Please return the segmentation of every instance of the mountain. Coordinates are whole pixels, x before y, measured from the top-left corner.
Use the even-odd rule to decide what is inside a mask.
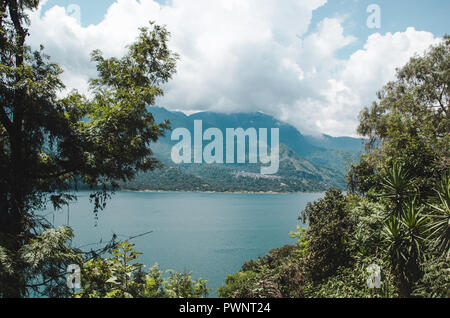
[[[331,187],[343,188],[345,184],[345,170],[343,166],[346,156],[352,156],[362,150],[362,140],[349,137],[341,137],[337,138],[325,135],[317,137],[302,135],[295,127],[262,113],[247,113],[225,114],[209,112],[202,112],[188,116],[180,112],[172,112],[160,107],[151,107],[150,110],[156,121],[170,120],[172,129],[181,128],[187,128],[193,137],[195,120],[201,120],[203,125],[203,131],[209,128],[219,128],[225,134],[226,128],[279,128],[280,140],[280,161],[279,170],[276,175],[261,175],[261,164],[185,164],[177,165],[173,163],[170,156],[172,147],[176,142],[172,141],[170,132],[151,147],[156,157],[164,164],[164,168],[146,173],[141,173],[132,181],[121,185],[125,189],[136,190],[238,192],[292,192],[323,191]]]
[[[262,113],[244,113],[226,114],[207,112],[196,113],[190,116],[184,114],[179,112],[171,112],[159,107],[152,107],[151,111],[157,122],[162,121],[165,119],[170,119],[173,128],[183,127],[189,129],[193,134],[193,122],[196,120],[202,120],[204,130],[213,127],[218,128],[224,132],[228,128],[241,128],[246,129],[251,127],[256,129],[263,128],[280,128],[280,143],[284,144],[302,156],[310,155],[316,152],[324,151],[324,148],[318,147],[313,144],[309,143],[308,139],[304,136],[294,127],[286,123],[281,122],[270,116]],[[165,141],[170,140],[170,136],[166,136]]]
[[[321,135],[319,136],[305,136],[307,142],[316,146],[322,148],[329,150],[332,150],[344,152],[358,152],[363,149],[365,140],[361,138],[343,137],[334,137],[326,135]]]
[[[347,171],[350,162],[356,161],[364,149],[365,140],[361,138],[343,137],[334,137],[326,135],[321,135],[319,136],[305,136],[306,140],[309,144],[312,144],[321,149],[320,151],[315,151],[306,155],[305,158],[310,161],[317,164],[326,166],[335,170],[345,175]]]

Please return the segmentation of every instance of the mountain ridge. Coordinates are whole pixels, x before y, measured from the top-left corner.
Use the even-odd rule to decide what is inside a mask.
[[[269,115],[260,112],[227,114],[211,112],[203,112],[187,115],[181,112],[173,112],[161,107],[155,107],[148,108],[157,123],[169,119],[172,130],[179,128],[186,128],[193,134],[194,120],[202,120],[203,131],[209,128],[217,128],[224,132],[226,128],[279,128],[280,134],[280,168],[277,174],[272,177],[265,177],[260,174],[261,164],[185,164],[177,165],[172,162],[170,157],[171,149],[178,141],[172,141],[170,131],[165,136],[159,139],[157,143],[152,145],[155,157],[163,163],[165,168],[139,175],[134,180],[120,186],[126,190],[174,191],[240,192],[293,192],[324,191],[332,187],[345,188],[345,170],[342,166],[345,158],[342,154],[346,152],[353,155],[362,150],[362,140],[350,137],[333,137],[325,135],[319,137],[305,136],[290,124],[280,121]]]

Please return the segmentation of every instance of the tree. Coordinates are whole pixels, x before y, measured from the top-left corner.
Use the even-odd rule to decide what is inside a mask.
[[[151,23],[150,27],[140,29],[140,35],[122,58],[104,58],[99,50],[92,52],[92,59],[97,65],[98,77],[90,81],[91,97],[87,98],[75,91],[60,97],[65,87],[60,78],[62,70],[57,64],[51,63],[41,47],[39,51],[32,51],[26,44],[28,21],[26,11],[36,9],[39,4],[39,0],[0,0],[0,7],[0,227],[0,244],[14,256],[23,246],[47,227],[46,221],[39,217],[38,211],[50,202],[58,209],[76,199],[77,184],[83,183],[93,190],[92,198],[95,212],[103,208],[110,193],[117,188],[117,182],[131,180],[138,172],[153,170],[159,163],[153,156],[150,146],[170,127],[168,122],[157,124],[147,107],[154,104],[156,97],[163,95],[161,85],[169,80],[174,73],[178,56],[166,47],[170,33],[163,27]],[[12,279],[0,285],[9,287],[4,297],[19,297],[24,295],[22,279]]]
[[[352,260],[350,256],[350,251],[349,236],[354,230],[355,226],[354,222],[350,216],[349,202],[349,198],[343,195],[340,190],[332,189],[326,193],[325,197],[313,203],[309,203],[303,212],[301,218],[303,223],[308,223],[308,228],[307,237],[309,241],[307,249],[308,255],[307,271],[314,283],[318,283],[329,276],[334,274],[339,267],[348,265]]]
[[[388,171],[382,175],[380,185],[382,189],[380,197],[388,199],[390,203],[391,216],[400,217],[402,213],[404,205],[405,204],[412,201],[417,194],[417,192],[415,189],[414,180],[409,178],[409,174],[408,171],[405,171],[403,165],[395,162],[392,168],[386,170]]]
[[[441,44],[433,47],[422,57],[415,57],[404,67],[398,71],[396,80],[387,84],[378,95],[379,100],[362,112],[359,133],[370,138],[366,153],[357,164],[353,165],[347,177],[350,193],[345,195],[334,189],[329,190],[321,200],[308,204],[300,219],[309,226],[292,234],[299,242],[290,256],[276,257],[268,264],[260,260],[246,263],[241,271],[227,277],[224,285],[218,290],[221,297],[271,297],[275,296],[300,297],[449,297],[450,291],[449,265],[450,261],[450,181],[449,177],[450,125],[448,114],[450,71],[450,37],[446,36]],[[372,289],[369,283],[372,279],[374,264],[380,268],[380,288]],[[268,256],[261,260],[273,258]]]
[[[382,200],[389,212],[384,230],[386,247],[400,297],[410,297],[415,285],[427,270],[427,260],[433,255],[440,261],[439,254],[448,257],[448,208],[446,177],[450,170],[450,122],[449,115],[450,93],[450,36],[445,36],[443,42],[432,47],[422,56],[415,56],[403,67],[397,71],[396,80],[386,84],[378,94],[378,100],[369,108],[365,108],[360,115],[359,134],[370,138],[367,148],[368,153],[362,156],[360,163],[353,166],[348,175],[349,184],[352,191],[367,195],[375,200]],[[435,185],[442,181],[438,191]]]
[[[378,99],[371,107],[366,108],[361,112],[358,133],[370,139],[367,145],[368,154],[364,155],[360,164],[356,166],[350,171],[349,179],[355,179],[355,175],[361,180],[371,180],[370,175],[393,166],[394,162],[404,163],[405,169],[410,172],[410,177],[416,179],[419,190],[421,196],[428,196],[433,194],[433,187],[437,180],[450,169],[450,135],[449,131],[450,123],[449,111],[450,97],[450,36],[446,35],[440,44],[431,47],[425,55],[412,57],[406,65],[397,71],[396,79],[386,84],[377,95]],[[363,194],[367,189],[367,182],[361,184]]]
[[[76,249],[71,248],[69,245],[73,237],[73,231],[67,227],[62,227],[55,229],[47,229],[43,233],[30,240],[14,253],[0,245],[0,297],[8,297],[17,291],[15,289],[18,284],[10,284],[11,281],[19,281],[21,294],[35,297],[39,296],[54,297],[67,297],[71,296],[72,292],[67,286],[66,281],[66,273],[68,265],[74,264],[81,265],[84,257],[87,256]]]
[[[412,292],[413,285],[422,277],[423,273],[420,267],[421,263],[424,259],[427,241],[428,224],[428,220],[423,214],[423,206],[418,206],[414,200],[403,206],[402,212],[399,216],[393,215],[386,223],[384,231],[386,248],[395,276],[397,286],[400,297],[410,297]]]
[[[431,232],[430,236],[434,247],[437,253],[442,254],[448,258],[450,258],[450,176],[443,176],[439,185],[435,190],[437,195],[436,201],[428,204],[432,208],[432,212],[429,216],[432,220]]]

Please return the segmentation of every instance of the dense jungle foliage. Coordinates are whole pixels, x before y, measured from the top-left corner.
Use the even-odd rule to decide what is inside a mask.
[[[424,56],[415,56],[402,68],[398,70],[396,80],[389,83],[378,93],[378,100],[369,108],[364,109],[360,116],[359,134],[368,138],[367,151],[358,162],[353,164],[348,174],[347,182],[349,191],[345,193],[335,189],[329,190],[324,198],[307,206],[300,217],[308,228],[298,227],[298,231],[291,234],[298,239],[296,246],[287,246],[271,251],[267,256],[245,263],[240,271],[227,276],[225,284],[217,292],[222,297],[446,297],[450,296],[450,126],[449,112],[450,92],[450,37],[446,36],[441,44],[431,48]],[[380,284],[374,284],[378,275]]]

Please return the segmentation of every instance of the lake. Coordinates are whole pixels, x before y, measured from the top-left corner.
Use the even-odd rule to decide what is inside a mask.
[[[75,231],[74,247],[109,241],[114,233],[123,239],[150,231],[154,233],[131,240],[136,244],[136,250],[144,253],[139,261],[149,267],[156,263],[160,264],[162,270],[171,269],[181,272],[192,271],[194,279],[200,277],[209,281],[208,286],[211,290],[210,296],[215,297],[217,287],[223,284],[226,274],[238,271],[244,262],[264,255],[271,249],[281,247],[286,244],[294,244],[295,240],[291,238],[288,233],[295,230],[300,212],[307,204],[322,197],[321,193],[269,194],[172,193],[153,193],[119,192],[112,197],[105,210],[99,212],[97,222],[93,214],[88,192],[81,192],[78,201],[70,206],[69,224]],[[67,208],[63,212],[54,212],[54,226],[67,225]],[[103,245],[92,245],[93,249]]]

